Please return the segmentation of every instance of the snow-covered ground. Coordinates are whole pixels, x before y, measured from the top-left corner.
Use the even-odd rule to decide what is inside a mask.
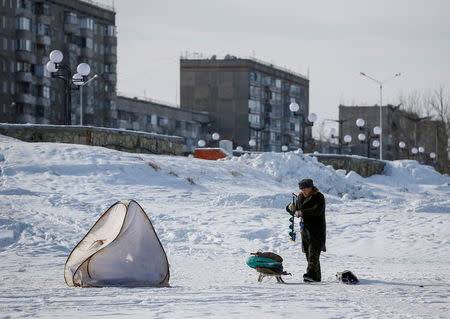
[[[115,317],[198,318],[202,317],[267,318],[448,318],[450,301],[450,178],[412,161],[390,162],[384,174],[365,179],[352,172],[348,174],[324,166],[311,157],[293,153],[268,153],[216,161],[206,161],[193,158],[125,153],[102,148],[67,144],[27,143],[0,135],[0,317]],[[167,253],[171,268],[170,288],[70,288],[64,283],[63,270],[69,253],[106,209],[117,200],[135,199],[148,214]],[[307,264],[298,241],[293,243],[288,240],[289,215],[283,210],[297,189],[298,179],[311,177],[325,195],[327,203],[327,251],[321,257],[323,283],[305,285],[301,279]],[[279,285],[272,277],[257,284],[257,272],[245,264],[246,257],[260,249],[273,251],[283,256],[285,269],[294,275],[285,277],[286,285]],[[350,286],[336,283],[335,273],[347,269],[351,270],[362,280],[360,285]]]

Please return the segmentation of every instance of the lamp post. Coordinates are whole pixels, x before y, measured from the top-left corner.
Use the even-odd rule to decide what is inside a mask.
[[[406,146],[406,143],[404,141],[400,141],[398,144],[400,149],[401,154],[404,150]],[[407,156],[409,160],[409,153]]]
[[[303,112],[300,112],[300,106],[295,101],[291,103],[290,103],[289,107],[290,111],[294,112],[294,113],[298,112],[298,114],[301,119],[299,123],[302,127],[301,128],[302,135],[301,136],[301,140],[302,151],[305,151],[305,126],[313,126],[315,121],[317,121],[317,115],[314,113],[310,113],[306,119],[305,116]]]
[[[349,135],[345,135],[344,137],[344,141],[347,145],[348,151],[348,153],[351,153],[351,148],[350,150],[349,144],[352,140],[352,137]]]
[[[337,131],[336,130],[334,127],[330,129],[330,135],[332,139],[333,139],[337,138],[338,140],[338,153],[341,154],[341,145],[340,136],[336,136]]]
[[[424,159],[422,158],[425,150],[424,151],[424,147],[420,146],[419,147],[418,149],[419,153],[419,162],[420,162]]]
[[[80,81],[79,79],[80,77],[83,78],[83,76],[81,73],[77,73],[73,76],[74,84],[75,84],[79,86],[80,92],[80,124],[82,127],[83,123],[83,87],[93,80],[97,78],[99,76],[96,74],[91,78],[84,82]]]
[[[70,69],[67,65],[61,63],[63,59],[63,53],[58,50],[54,50],[49,54],[50,61],[46,65],[47,70],[52,74],[52,77],[58,78],[63,80],[65,85],[64,88],[65,99],[64,122],[65,125],[71,125],[71,98],[72,84],[81,85],[86,82],[85,78],[90,72],[90,66],[86,63],[80,63],[77,68],[78,73],[76,73],[72,78],[72,73]]]
[[[212,134],[212,139],[218,143],[218,141],[220,138],[220,137],[219,133],[215,132]],[[217,146],[219,146],[218,144]]]
[[[393,76],[388,78],[388,79],[381,81],[378,80],[370,76],[363,72],[360,72],[360,76],[361,75],[375,82],[379,85],[380,91],[380,102],[379,111],[380,121],[379,119],[380,124],[380,128],[382,131],[382,94],[383,84],[392,79],[401,75],[401,73],[397,73]],[[384,159],[383,158],[382,152],[383,146],[383,139],[381,134],[380,136],[380,160]]]
[[[417,157],[418,149],[415,147],[414,146],[411,150],[412,154],[416,157],[417,160]]]
[[[249,145],[251,150],[253,150],[256,144],[256,141],[254,139],[250,139],[252,140],[249,140]]]
[[[366,139],[367,137],[367,157],[370,158],[370,148],[371,146],[370,141],[379,137],[377,136],[381,136],[382,131],[380,127],[376,126],[373,128],[373,132],[374,136],[372,136],[371,137],[369,128],[364,124],[366,124],[363,118],[358,118],[356,122],[356,124],[359,128],[361,130],[365,129],[366,130],[366,134],[360,134],[359,133],[358,138],[362,144]],[[379,141],[377,140],[372,141],[378,143],[372,143],[372,145],[376,148],[380,146],[381,145]]]

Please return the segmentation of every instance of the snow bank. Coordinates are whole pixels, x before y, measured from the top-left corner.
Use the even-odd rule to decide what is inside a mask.
[[[316,157],[295,153],[297,152],[290,152],[286,153],[264,153],[256,155],[250,155],[233,158],[233,160],[247,165],[273,177],[277,181],[287,186],[297,186],[300,180],[306,178],[312,178],[315,184],[324,194],[335,195],[341,197],[345,195],[349,198],[358,198],[370,196],[371,194],[370,190],[364,187],[360,180],[349,180],[344,174],[340,174],[334,170],[331,166],[326,166],[318,161]]]

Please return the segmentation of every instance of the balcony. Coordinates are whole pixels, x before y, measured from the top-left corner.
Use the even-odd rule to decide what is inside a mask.
[[[111,82],[116,83],[117,76],[116,73],[104,73],[103,76],[104,80],[107,81]]]
[[[279,119],[283,117],[282,112],[280,111],[276,112],[271,112],[269,113],[269,117],[275,119]]]
[[[16,8],[15,11],[15,15],[18,16],[23,16],[31,18],[35,17],[34,16],[33,12],[32,12],[30,7],[25,7],[27,8]]]
[[[80,51],[80,56],[82,57],[86,57],[91,58],[94,56],[94,52],[93,49],[89,48],[81,48]]]
[[[68,54],[73,54],[77,56],[81,55],[80,54],[80,48],[77,44],[71,43],[69,43],[65,45],[65,47],[66,51],[70,53]]]
[[[27,62],[35,65],[37,60],[35,55],[33,52],[21,50],[16,50],[15,54],[16,58],[16,60],[24,62]]]
[[[39,23],[45,24],[47,25],[51,25],[52,23],[51,16],[46,14],[41,14],[43,15],[37,15],[36,18],[36,22]]]
[[[90,39],[94,38],[94,34],[93,30],[86,28],[80,28],[80,36],[83,37],[92,38]]]
[[[46,45],[47,46],[51,45],[51,38],[49,36],[43,35],[36,35],[36,44]]]
[[[113,89],[112,91],[105,92],[104,95],[105,98],[111,100],[115,100],[116,98],[116,93]]]
[[[45,107],[49,107],[50,105],[50,100],[49,98],[41,97],[37,97],[36,102],[37,105],[41,105]]]
[[[17,122],[20,123],[35,123],[36,121],[36,117],[34,115],[28,114],[20,114],[22,115],[17,115]]]
[[[117,56],[115,55],[105,55],[104,60],[105,64],[117,64]]]
[[[113,36],[105,36],[104,39],[104,44],[107,45],[117,45],[117,37]]]
[[[28,30],[16,29],[15,35],[17,39],[21,39],[34,41],[35,35],[34,33]]]
[[[31,72],[16,72],[16,81],[19,82],[33,82],[33,76]]]
[[[29,93],[25,93],[18,92],[15,96],[15,101],[16,103],[29,104],[35,104],[36,102],[36,97],[35,97]]]
[[[78,25],[77,24],[69,23],[65,22],[67,23],[64,23],[64,32],[70,34],[80,35],[80,30]]]

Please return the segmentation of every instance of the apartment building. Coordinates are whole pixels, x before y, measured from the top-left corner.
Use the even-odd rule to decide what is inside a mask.
[[[209,129],[220,134],[221,138],[233,141],[234,147],[241,146],[245,149],[249,149],[249,141],[253,139],[256,143],[254,149],[260,151],[281,151],[284,145],[291,149],[296,149],[304,145],[308,145],[307,141],[311,141],[311,127],[305,124],[309,113],[309,81],[306,77],[288,70],[251,58],[239,58],[228,55],[222,59],[218,59],[214,56],[208,59],[191,59],[187,57],[180,59],[180,97],[181,107],[191,110],[204,111],[210,114],[212,123]],[[294,101],[300,106],[300,110],[294,113],[288,107]]]
[[[77,65],[82,62],[88,63],[92,69],[89,77],[98,74],[97,78],[83,88],[84,124],[99,126],[112,126],[113,120],[117,115],[116,108],[116,86],[117,42],[115,20],[115,12],[113,8],[87,0],[0,0],[0,122],[19,123],[78,124],[80,116],[80,94],[74,85],[71,95],[71,103],[68,121],[65,109],[65,83],[61,79],[52,77],[45,67],[51,51],[56,49],[61,51],[64,56],[62,63],[74,75]]]

